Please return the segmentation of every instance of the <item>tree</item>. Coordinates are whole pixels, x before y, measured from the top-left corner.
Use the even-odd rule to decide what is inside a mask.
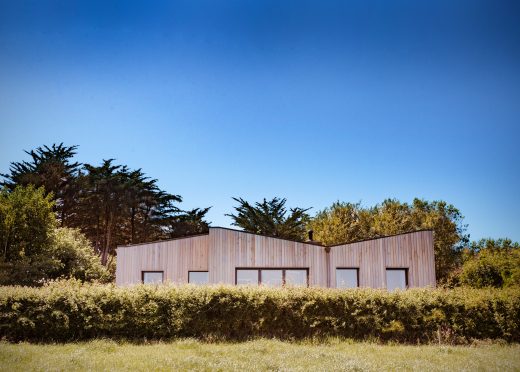
[[[514,243],[509,239],[483,239],[477,242],[472,242],[469,248],[464,250],[464,262],[458,275],[458,280],[461,284],[479,288],[486,287],[501,287],[516,286],[520,285],[520,243]]]
[[[89,242],[83,234],[76,230],[67,228],[57,228],[57,223],[53,208],[52,194],[46,194],[43,187],[37,188],[31,185],[26,187],[18,186],[10,193],[5,187],[0,193],[0,241],[2,245],[3,254],[0,263],[0,284],[16,284],[33,285],[41,283],[45,280],[61,278],[75,278],[83,280],[97,280],[106,281],[110,279],[110,274],[107,269],[102,266],[99,258],[94,252]]]
[[[66,228],[59,228],[54,230],[51,243],[51,248],[49,252],[58,262],[48,274],[51,279],[62,278],[75,278],[84,281],[90,281],[95,280],[103,282],[107,282],[112,279],[111,274],[106,267],[102,265],[99,257],[95,254],[90,242],[78,229]]]
[[[28,284],[46,278],[48,269],[56,264],[55,260],[47,254],[51,243],[52,233],[56,225],[56,221],[53,210],[52,194],[45,195],[44,187],[36,188],[31,185],[27,187],[17,186],[11,193],[5,188],[0,191],[0,239],[2,250],[2,256],[0,272],[0,283],[15,283]]]
[[[10,262],[40,254],[49,244],[52,231],[56,225],[55,217],[52,209],[54,205],[51,194],[46,195],[45,191],[43,187],[37,188],[31,185],[27,187],[17,186],[11,193],[5,188],[0,191],[0,239],[2,247],[3,259]]]
[[[377,235],[373,231],[371,219],[372,217],[370,211],[362,208],[360,203],[347,203],[338,201],[332,204],[332,206],[317,212],[314,218],[310,219],[308,226],[309,230],[313,230],[315,240],[327,245],[337,244],[345,242],[353,242]]]
[[[198,208],[188,211],[184,211],[180,214],[172,216],[167,219],[169,221],[167,233],[170,238],[173,238],[205,233],[209,231],[209,223],[205,220],[205,216],[211,207],[206,208]]]
[[[305,209],[301,208],[291,208],[289,213],[285,207],[286,199],[282,199],[275,197],[268,202],[264,197],[263,202],[257,202],[253,205],[242,199],[243,198],[232,198],[239,203],[239,207],[234,207],[236,214],[225,214],[233,219],[233,225],[240,227],[249,232],[260,234],[301,241],[305,239],[306,228],[306,224],[309,218],[307,212],[310,208]]]
[[[10,174],[0,174],[5,179],[1,184],[12,190],[17,186],[26,186],[31,184],[37,187],[44,187],[47,194],[53,193],[55,200],[55,210],[62,226],[66,225],[66,220],[72,212],[71,209],[75,203],[76,187],[75,181],[81,166],[80,163],[71,160],[76,153],[77,146],[65,146],[61,143],[58,145],[54,144],[50,147],[46,146],[35,148],[37,149],[24,152],[31,157],[31,161],[12,162],[9,169]]]
[[[127,166],[114,164],[114,159],[104,160],[100,166],[84,165],[85,172],[81,174],[78,182],[81,191],[78,197],[76,218],[71,222],[71,226],[80,228],[93,243],[95,250],[101,257],[103,264],[107,264],[109,255],[115,255],[115,247],[119,245],[165,239],[195,233],[207,231],[208,223],[202,219],[210,208],[202,209],[197,209],[187,212],[181,210],[174,204],[183,201],[180,196],[167,193],[157,186],[157,180],[146,177],[141,170],[130,170]]]
[[[2,175],[4,179],[3,183],[11,192],[19,186],[35,185],[44,187],[45,195],[55,196],[53,207],[62,227],[79,228],[92,243],[94,252],[101,256],[102,263],[107,265],[110,257],[115,254],[115,247],[118,245],[164,239],[207,231],[209,223],[203,220],[209,208],[184,211],[176,205],[182,201],[181,196],[169,193],[159,188],[156,180],[146,176],[141,169],[133,170],[125,165],[115,164],[113,159],[103,160],[100,165],[82,164],[73,161],[77,146],[54,145],[44,146],[25,153],[31,156],[31,161],[11,162],[10,173]],[[7,217],[4,222],[7,226],[13,223]]]
[[[466,226],[462,223],[463,217],[458,209],[443,201],[436,201],[430,202],[415,198],[412,204],[404,203],[394,199],[388,199],[371,208],[364,208],[359,204],[335,202],[331,207],[318,212],[315,217],[310,220],[309,228],[313,230],[316,240],[329,244],[349,243],[353,241],[403,233],[425,229],[432,229],[434,233],[434,243],[436,270],[437,279],[441,281],[446,280],[450,272],[460,264],[462,247],[468,242],[469,236],[465,234]]]

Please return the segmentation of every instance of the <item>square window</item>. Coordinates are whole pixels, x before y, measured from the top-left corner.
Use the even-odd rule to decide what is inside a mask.
[[[207,271],[190,271],[189,274],[188,279],[188,283],[193,284],[203,285],[204,284],[208,284],[209,280],[209,276]]]
[[[386,275],[387,289],[390,291],[397,289],[406,289],[408,285],[407,269],[386,269]]]
[[[307,274],[307,270],[297,269],[288,269],[286,270],[285,271],[285,285],[290,286],[306,286],[308,285]]]
[[[359,287],[358,277],[359,269],[355,268],[350,268],[346,269],[336,269],[336,288],[355,288]]]
[[[283,282],[283,270],[280,270],[269,269],[265,270],[261,270],[261,284],[267,286],[282,286]]]
[[[236,284],[239,285],[257,285],[259,284],[258,279],[259,273],[258,269],[238,269],[236,272]]]
[[[158,284],[163,283],[163,278],[164,274],[163,271],[143,271],[142,274],[142,282],[145,284]]]

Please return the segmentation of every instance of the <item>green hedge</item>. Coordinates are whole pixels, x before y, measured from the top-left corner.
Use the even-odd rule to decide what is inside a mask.
[[[371,289],[344,290],[305,288],[278,289],[217,286],[202,287],[188,286],[138,286],[130,288],[119,288],[112,285],[94,285],[68,281],[55,283],[39,288],[15,287],[0,287],[0,337],[12,341],[28,340],[45,342],[79,340],[103,337],[131,339],[168,339],[180,337],[237,340],[255,337],[275,337],[285,339],[338,336],[356,339],[374,339],[404,342],[465,342],[475,339],[501,339],[513,342],[520,342],[520,292],[518,288],[500,289],[468,289],[440,290],[417,289],[392,293]]]

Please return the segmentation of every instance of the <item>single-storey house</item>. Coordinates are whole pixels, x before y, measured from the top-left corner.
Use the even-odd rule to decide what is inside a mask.
[[[313,241],[301,242],[219,227],[209,227],[209,233],[156,242],[122,246],[117,248],[116,283],[122,285],[169,282],[174,283],[255,285],[280,286],[288,285],[339,288],[365,287],[394,289],[400,288],[436,286],[435,273],[433,235],[431,229],[344,244],[328,246]]]
[[[209,233],[156,242],[122,246],[117,248],[116,283],[121,286],[142,283],[176,283],[257,285],[280,286],[286,285],[337,288],[367,287],[388,289],[435,286],[435,266],[433,246],[433,234],[431,230],[425,230],[350,243],[327,246],[314,241],[300,242],[220,227],[209,227]]]

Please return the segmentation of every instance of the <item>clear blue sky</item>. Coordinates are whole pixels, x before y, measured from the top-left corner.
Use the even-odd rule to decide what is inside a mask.
[[[296,1],[188,1],[182,2],[44,1],[0,0],[0,172],[6,172],[10,161],[26,159],[22,150],[59,142],[80,145],[78,161],[97,164],[103,158],[114,158],[155,178],[163,189],[184,196],[184,208],[213,206],[208,218],[216,225],[227,226],[231,221],[223,215],[232,211],[232,195],[253,201],[276,196],[287,197],[289,206],[313,207],[314,212],[336,201],[360,201],[369,206],[390,197],[410,202],[414,197],[446,200],[462,210],[472,238],[507,236],[520,241],[520,9],[519,1]]]

